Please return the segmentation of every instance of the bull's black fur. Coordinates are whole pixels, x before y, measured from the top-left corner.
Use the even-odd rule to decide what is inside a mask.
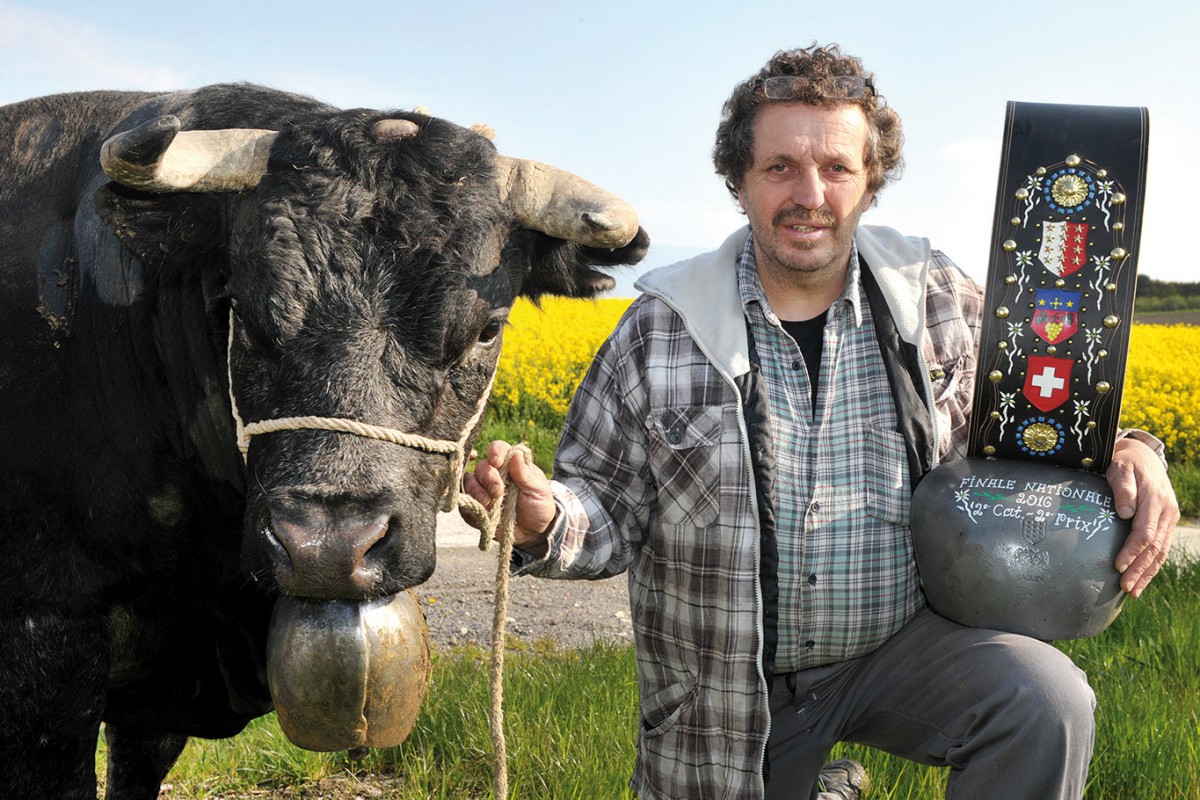
[[[645,252],[645,234],[617,252],[590,249],[522,228],[497,199],[492,144],[469,130],[417,114],[334,109],[307,98],[253,86],[229,85],[171,94],[100,92],[33,99],[0,111],[0,797],[71,798],[95,796],[93,751],[102,719],[109,745],[108,798],[152,798],[188,736],[226,737],[271,708],[263,671],[265,633],[276,592],[363,597],[389,594],[426,579],[433,569],[434,512],[450,477],[446,458],[356,437],[313,430],[256,437],[245,467],[237,450],[227,390],[226,339],[231,306],[238,317],[232,363],[238,403],[247,420],[304,414],[345,417],[443,439],[458,439],[495,366],[504,316],[518,294],[590,296],[612,285],[594,266],[637,262]],[[241,192],[148,194],[110,183],[100,170],[98,152],[104,139],[170,113],[187,129],[248,127],[278,130],[268,172],[256,189]],[[387,535],[369,552],[358,579],[290,576],[283,546],[264,530],[280,520],[347,527],[375,517],[387,520]],[[397,142],[372,135],[375,121],[406,118],[421,126],[418,135]],[[144,144],[154,156],[156,131]]]

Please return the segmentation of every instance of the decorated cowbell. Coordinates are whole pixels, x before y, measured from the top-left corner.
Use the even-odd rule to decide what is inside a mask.
[[[932,609],[962,624],[1020,633],[1046,640],[1082,638],[1104,631],[1118,614],[1124,597],[1114,563],[1131,525],[1118,517],[1105,475],[1115,444],[1133,304],[1149,125],[1145,109],[1008,103],[967,458],[936,468],[921,481],[912,499],[912,535],[923,587]]]

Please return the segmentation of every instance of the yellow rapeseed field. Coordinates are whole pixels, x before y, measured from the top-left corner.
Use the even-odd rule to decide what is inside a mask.
[[[518,300],[509,317],[509,325],[504,334],[503,349],[492,397],[492,409],[500,416],[516,421],[530,419],[544,425],[560,424],[566,413],[572,396],[600,345],[612,330],[632,301],[628,298],[608,298],[592,301],[549,297],[542,300],[540,309],[524,299]]]
[[[625,297],[591,301],[545,298],[540,310],[523,299],[512,309],[492,401],[494,414],[515,422],[529,421],[548,429],[560,425],[572,395],[596,351],[632,301]],[[1172,460],[1200,465],[1200,327],[1134,324],[1121,415],[1121,425],[1146,429],[1163,439]]]
[[[1135,324],[1132,331],[1121,416],[1121,425],[1148,430],[1163,440],[1171,460],[1200,465],[1200,327],[1181,325],[1147,325]]]

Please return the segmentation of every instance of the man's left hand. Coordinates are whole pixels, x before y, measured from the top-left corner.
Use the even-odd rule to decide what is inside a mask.
[[[1117,515],[1124,519],[1132,519],[1132,529],[1115,561],[1116,568],[1122,575],[1120,582],[1123,589],[1136,599],[1151,581],[1166,560],[1175,527],[1180,517],[1179,507],[1165,468],[1157,454],[1144,443],[1132,438],[1124,438],[1116,443],[1112,460],[1105,475],[1113,492]]]

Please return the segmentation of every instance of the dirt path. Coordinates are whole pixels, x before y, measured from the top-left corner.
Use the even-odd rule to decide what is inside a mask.
[[[632,637],[626,577],[619,576],[599,581],[564,581],[522,577],[511,580],[507,633],[525,641],[552,639],[565,647],[585,647],[598,640],[630,642]],[[416,589],[428,624],[432,643],[439,649],[472,642],[485,647],[490,646],[497,561],[497,548],[482,553],[478,548],[478,534],[454,514],[439,514],[437,566],[431,579]]]

